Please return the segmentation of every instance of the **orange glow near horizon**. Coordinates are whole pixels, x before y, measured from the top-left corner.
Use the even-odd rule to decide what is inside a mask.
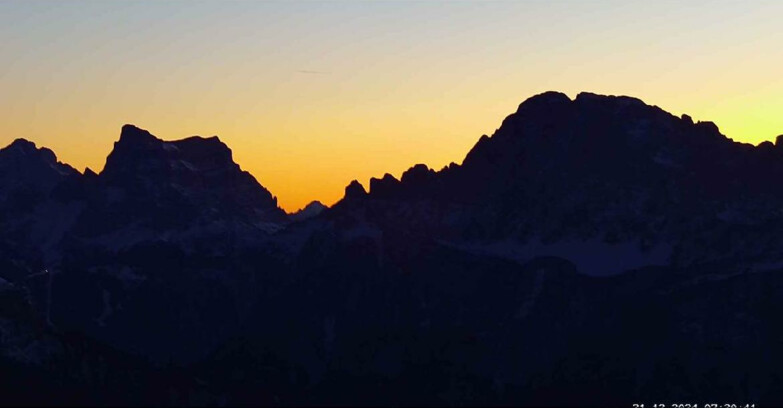
[[[543,91],[558,90],[573,98],[579,91],[633,96],[672,113],[715,122],[726,136],[755,145],[783,133],[783,79],[780,75],[783,2],[742,3],[723,1],[675,6],[611,0],[602,2],[438,3],[246,3],[108,2],[70,3],[0,2],[0,56],[5,66],[0,71],[0,146],[22,137],[54,150],[60,160],[80,169],[100,170],[123,124],[132,123],[165,140],[216,135],[232,149],[235,160],[271,191],[285,210],[294,211],[317,199],[330,206],[342,197],[344,187],[355,178],[363,184],[388,172],[397,177],[413,164],[424,163],[436,169],[461,160],[482,134],[491,134],[522,100]]]

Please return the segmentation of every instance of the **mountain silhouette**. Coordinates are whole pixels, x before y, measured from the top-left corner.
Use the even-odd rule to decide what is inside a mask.
[[[752,257],[774,259],[783,253],[771,229],[782,221],[783,193],[776,187],[783,174],[783,147],[766,142],[756,147],[727,139],[712,122],[693,123],[688,116],[676,117],[637,99],[581,93],[573,101],[562,93],[548,92],[525,100],[516,112],[508,116],[492,136],[482,136],[460,165],[452,164],[437,172],[419,164],[407,170],[399,181],[389,174],[371,180],[366,206],[372,207],[375,221],[397,223],[403,218],[414,231],[448,240],[474,242],[508,241],[529,246],[533,252],[561,253],[549,244],[566,241],[616,244],[625,243],[642,258],[648,250],[672,253],[654,263],[689,263]],[[733,253],[752,241],[758,245]]]
[[[318,216],[320,213],[329,208],[319,201],[316,200],[311,202],[303,208],[289,216],[292,221],[301,221]]]
[[[28,206],[48,195],[54,187],[66,177],[78,173],[76,170],[65,164],[58,162],[56,156],[51,150],[44,148],[37,148],[35,144],[23,139],[17,139],[8,146],[0,150],[0,196],[3,200],[1,205],[4,212]]]
[[[88,207],[75,228],[84,235],[100,236],[127,227],[156,234],[166,231],[183,232],[199,225],[225,229],[226,223],[264,229],[271,224],[286,222],[285,214],[277,205],[276,199],[248,173],[241,170],[232,159],[231,150],[216,137],[204,138],[196,136],[172,142],[166,142],[156,138],[148,132],[130,125],[124,125],[119,141],[107,158],[105,168],[96,178],[85,199]]]
[[[135,126],[125,125],[101,172],[79,172],[58,161],[51,151],[20,139],[0,151],[0,370],[8,381],[0,385],[5,402],[96,405],[138,404],[211,405],[470,405],[563,406],[628,405],[642,401],[721,401],[780,405],[783,330],[778,323],[783,304],[783,192],[777,187],[783,175],[783,139],[754,146],[728,140],[713,123],[675,116],[632,97],[548,92],[526,99],[491,136],[483,135],[462,161],[438,170],[417,163],[398,179],[390,174],[371,179],[367,188],[354,179],[346,188],[344,198],[329,209],[315,201],[295,214],[285,214],[272,194],[233,161],[231,150],[216,137],[164,141]]]
[[[165,142],[156,138],[147,132],[131,125],[124,125],[119,140],[108,157],[104,169],[99,176],[107,186],[127,189],[133,195],[165,194],[162,189],[176,190],[183,195],[193,194],[192,199],[212,201],[233,206],[232,210],[250,214],[254,213],[263,218],[282,219],[277,204],[277,200],[247,172],[241,170],[233,160],[231,150],[216,137],[204,138],[197,136],[171,142]]]

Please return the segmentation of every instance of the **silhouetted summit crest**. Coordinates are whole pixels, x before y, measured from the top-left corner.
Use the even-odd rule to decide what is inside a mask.
[[[641,107],[649,107],[640,99],[633,97],[621,95],[602,95],[589,92],[580,92],[575,98],[574,102],[591,103],[604,105],[608,107],[636,106]]]
[[[58,162],[56,156],[52,150],[44,147],[39,148],[32,142],[19,138],[4,148],[0,150],[0,191],[19,186],[27,190],[35,190],[42,194],[47,194],[58,183],[67,176],[79,174],[76,170],[66,164]]]
[[[154,230],[185,229],[197,223],[207,223],[231,220],[252,224],[285,221],[285,214],[277,205],[277,200],[247,172],[242,170],[233,160],[231,150],[215,136],[207,138],[196,136],[174,141],[163,141],[149,132],[132,125],[124,125],[118,142],[107,158],[104,170],[97,176],[101,200],[91,200],[96,219],[111,218],[113,223],[132,225],[139,222]],[[99,222],[90,221],[88,229],[102,231],[109,221]],[[120,213],[121,217],[110,215]]]
[[[387,172],[381,179],[375,178],[371,178],[370,183],[370,190],[369,194],[375,197],[390,198],[394,196],[399,190],[400,181]]]
[[[554,91],[549,91],[531,97],[520,104],[517,110],[517,113],[523,113],[527,111],[537,111],[549,109],[559,109],[571,103],[571,99],[563,93]]]
[[[347,199],[359,199],[363,198],[367,196],[367,192],[362,184],[356,180],[352,180],[349,185],[345,189],[345,193],[344,197]]]
[[[20,160],[27,159],[25,160],[40,161],[53,164],[58,163],[56,156],[52,150],[44,147],[38,148],[35,143],[22,138],[18,138],[6,147],[0,150],[3,156],[7,158],[14,157]],[[60,164],[64,166],[68,165]]]
[[[23,154],[26,154],[32,152],[37,151],[37,147],[36,147],[35,143],[22,138],[17,138],[10,144],[6,147],[1,150],[7,150],[9,151],[13,150]]]
[[[131,145],[131,146],[142,145],[156,142],[158,139],[146,130],[137,127],[131,124],[124,124],[121,129],[120,140],[116,143],[121,143]]]
[[[783,149],[774,149],[771,143],[755,147],[727,139],[713,122],[695,122],[687,116],[678,117],[633,97],[600,95],[584,92],[572,100],[562,93],[548,92],[532,97],[520,104],[518,110],[506,118],[492,136],[482,136],[460,165],[434,172],[421,165],[408,169],[399,182],[389,175],[371,180],[370,199],[401,200],[412,197],[459,206],[476,206],[470,210],[460,209],[458,213],[437,215],[450,220],[449,231],[455,226],[493,236],[540,234],[547,237],[566,235],[590,236],[610,231],[610,235],[662,237],[679,228],[674,220],[725,217],[720,208],[732,208],[748,220],[758,220],[783,205],[783,192],[777,186],[783,177]],[[652,226],[650,219],[666,220]]]
[[[112,178],[115,174],[129,172],[144,172],[157,171],[170,174],[183,167],[191,171],[238,170],[238,166],[233,162],[231,150],[215,136],[206,138],[198,136],[194,136],[176,141],[164,141],[157,138],[147,131],[132,125],[124,125],[119,140],[114,147],[108,158],[102,174]]]
[[[429,167],[424,164],[417,164],[412,167],[404,172],[401,178],[402,182],[416,183],[420,183],[425,181],[435,174],[434,170],[430,169]]]

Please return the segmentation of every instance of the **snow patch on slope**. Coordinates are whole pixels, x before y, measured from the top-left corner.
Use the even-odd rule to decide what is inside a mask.
[[[565,240],[549,244],[542,243],[539,238],[535,238],[526,243],[510,240],[499,241],[487,244],[477,243],[466,243],[440,242],[444,244],[462,250],[478,254],[494,256],[525,263],[537,257],[557,257],[567,259],[575,265],[580,273],[591,276],[610,276],[647,266],[660,266],[669,264],[672,249],[670,245],[662,244],[646,250],[641,249],[636,242],[607,243],[599,239],[579,240]]]

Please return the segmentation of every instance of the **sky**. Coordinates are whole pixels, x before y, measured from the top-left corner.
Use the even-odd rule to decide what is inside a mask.
[[[22,137],[54,150],[59,159],[79,169],[101,170],[124,123],[132,123],[165,140],[217,135],[232,149],[236,161],[277,197],[282,208],[293,211],[316,199],[330,205],[342,197],[345,186],[355,178],[367,187],[369,178],[389,173],[397,177],[413,164],[424,163],[436,169],[461,160],[482,134],[491,134],[527,97],[553,89],[573,97],[581,91],[637,97],[672,113],[715,122],[727,137],[755,145],[783,133],[783,1],[636,1],[632,0],[556,1],[323,2],[307,1],[0,1],[0,146]]]

